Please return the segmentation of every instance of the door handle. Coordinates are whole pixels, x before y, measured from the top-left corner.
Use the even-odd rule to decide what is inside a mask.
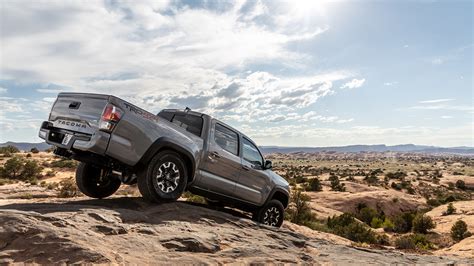
[[[251,168],[245,165],[242,165],[242,168],[247,171],[251,170],[249,169]]]
[[[209,153],[211,154],[210,155],[216,158],[220,158],[221,157],[218,152],[214,151]]]

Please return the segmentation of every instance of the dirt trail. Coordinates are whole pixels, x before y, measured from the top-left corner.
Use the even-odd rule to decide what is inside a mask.
[[[290,224],[281,230],[257,225],[242,214],[230,210],[223,212],[183,202],[151,205],[138,198],[122,197],[100,200],[81,198],[72,200],[48,199],[32,199],[26,200],[0,199],[0,263],[12,262],[59,263],[131,263],[135,264],[164,263],[168,264],[181,263],[297,263],[305,262],[327,264],[373,264],[408,263],[412,264],[470,262],[464,258],[416,255],[387,250],[371,250],[352,247],[348,241],[335,236],[310,230]]]

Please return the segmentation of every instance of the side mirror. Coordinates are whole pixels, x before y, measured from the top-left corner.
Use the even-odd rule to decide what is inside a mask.
[[[272,169],[272,162],[270,160],[266,160],[265,163],[264,168],[267,169]]]

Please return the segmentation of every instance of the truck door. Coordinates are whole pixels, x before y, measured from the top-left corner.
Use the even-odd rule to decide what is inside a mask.
[[[265,200],[264,195],[268,194],[270,187],[270,179],[263,168],[264,162],[263,157],[255,144],[245,137],[242,138],[241,174],[237,182],[235,194],[241,199],[260,206]]]
[[[209,137],[207,153],[204,157],[204,162],[200,172],[201,176],[197,185],[198,187],[209,190],[209,191],[228,196],[234,196],[235,184],[238,179],[241,167],[241,163],[239,155],[239,134],[233,130],[220,123],[217,121],[213,120],[211,125],[212,129]]]

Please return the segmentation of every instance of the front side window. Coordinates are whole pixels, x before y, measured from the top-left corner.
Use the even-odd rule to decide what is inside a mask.
[[[216,124],[215,127],[214,139],[217,145],[218,145],[223,149],[237,156],[238,156],[238,134],[231,130],[219,124]]]
[[[255,145],[248,140],[244,138],[243,141],[243,159],[257,166],[263,166],[263,158],[262,156]]]

